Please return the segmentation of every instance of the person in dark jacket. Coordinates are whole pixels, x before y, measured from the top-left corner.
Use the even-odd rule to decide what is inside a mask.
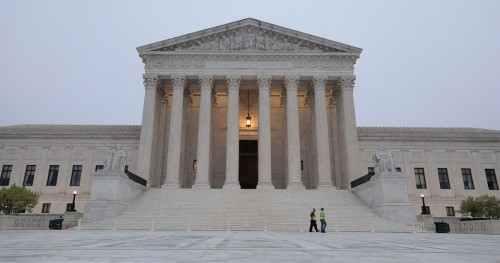
[[[310,225],[309,232],[313,232],[312,230],[313,226],[315,230],[317,232],[319,232],[317,227],[315,211],[316,211],[314,207],[310,215]]]

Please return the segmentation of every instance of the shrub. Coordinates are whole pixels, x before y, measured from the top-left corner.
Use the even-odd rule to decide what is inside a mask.
[[[8,188],[4,188],[0,189],[0,212],[7,215],[12,214],[18,214],[18,212],[23,211],[31,212],[34,207],[38,204],[39,195],[24,187],[20,187],[14,184]]]
[[[488,219],[500,219],[500,200],[494,196],[486,195],[482,195],[476,198],[470,196],[461,202],[460,207],[458,212],[461,213],[463,218],[470,218],[468,217],[474,218],[481,219],[479,218]]]

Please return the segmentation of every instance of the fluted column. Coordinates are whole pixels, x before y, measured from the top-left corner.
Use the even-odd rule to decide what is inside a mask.
[[[340,77],[338,84],[339,96],[337,107],[339,136],[340,162],[341,173],[344,178],[342,188],[347,188],[350,182],[362,176],[358,170],[359,162],[359,152],[358,139],[355,114],[353,94],[353,90],[355,83],[355,76],[348,76],[346,77]]]
[[[152,174],[152,159],[153,143],[155,124],[155,112],[157,107],[156,103],[158,80],[158,76],[153,74],[143,74],[143,80],[145,88],[145,94],[143,107],[143,111],[138,158],[138,172],[141,177],[146,178],[149,184],[153,181]]]
[[[265,75],[256,76],[257,78],[259,93],[259,116],[258,121],[259,125],[258,140],[258,174],[259,178],[258,183],[258,188],[274,188],[272,183],[271,168],[271,139],[270,116],[270,88],[271,76]]]
[[[238,176],[239,170],[239,93],[241,76],[232,75],[227,77],[228,91],[228,105],[227,128],[226,172],[226,180],[223,188],[240,188]]]
[[[321,75],[313,76],[312,82],[314,91],[315,104],[314,102],[315,119],[315,128],[317,156],[318,178],[318,187],[332,187],[330,157],[328,129],[328,123],[326,113],[326,105],[325,92],[327,76]]]
[[[213,76],[209,75],[199,76],[200,89],[201,93],[200,99],[199,118],[198,133],[197,156],[197,163],[196,178],[193,187],[210,187],[209,182],[211,138],[211,111]]]
[[[181,154],[181,149],[183,118],[184,88],[185,90],[186,80],[184,75],[172,75],[173,95],[170,122],[170,127],[168,145],[167,172],[165,185],[170,186],[179,186],[179,177]]]
[[[287,154],[288,176],[288,188],[303,188],[303,185],[301,181],[300,150],[299,123],[298,111],[297,92],[300,77],[297,75],[286,75],[285,78],[286,100],[287,130]]]
[[[331,107],[332,123],[332,141],[331,143],[333,152],[331,157],[333,160],[333,165],[332,169],[334,172],[334,183],[337,189],[341,189],[342,183],[340,174],[339,161],[339,151],[338,132],[337,115],[337,111],[336,106],[338,98],[337,99],[338,94],[337,90],[333,89],[331,93],[331,99],[330,103]]]

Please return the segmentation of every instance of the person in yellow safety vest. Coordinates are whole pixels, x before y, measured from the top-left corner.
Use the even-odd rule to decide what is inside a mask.
[[[327,222],[326,224],[326,219],[324,211],[324,208],[321,208],[320,215],[321,229],[321,233],[326,233],[325,228],[326,230]]]
[[[313,226],[315,230],[317,232],[319,232],[317,227],[315,211],[316,211],[314,207],[310,215],[310,225],[309,232],[313,232],[312,230]]]

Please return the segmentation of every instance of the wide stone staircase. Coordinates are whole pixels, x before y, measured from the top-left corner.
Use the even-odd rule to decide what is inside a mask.
[[[309,223],[309,215],[313,207],[317,210],[318,227],[320,227],[319,218],[319,209],[324,206],[328,225],[326,231],[409,232],[420,231],[421,227],[418,222],[410,223],[393,222],[383,219],[353,194],[346,190],[336,190],[332,188],[322,188],[313,190],[297,189],[276,190],[272,189],[254,189],[250,190],[234,189],[177,189],[166,187],[148,189],[115,218],[90,222],[82,221],[80,229],[140,229],[163,230],[243,230],[264,231],[268,230],[277,231],[308,231]]]

